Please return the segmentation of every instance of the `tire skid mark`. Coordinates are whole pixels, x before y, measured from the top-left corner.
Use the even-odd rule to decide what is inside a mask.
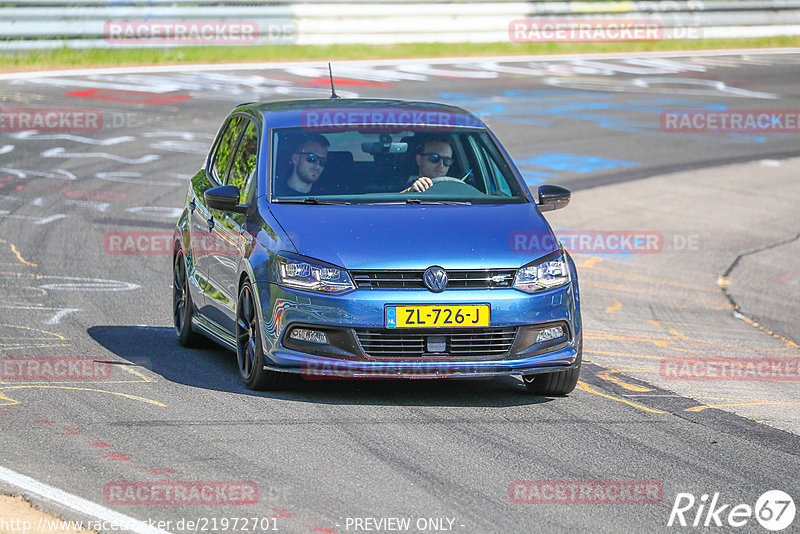
[[[796,348],[800,347],[796,342],[770,330],[762,325],[754,321],[741,312],[740,307],[728,289],[731,274],[743,257],[747,256],[789,244],[800,239],[800,232],[792,237],[741,252],[723,272],[718,277],[717,285],[730,304],[733,310],[734,317],[742,320],[746,323],[786,343],[788,347]]]

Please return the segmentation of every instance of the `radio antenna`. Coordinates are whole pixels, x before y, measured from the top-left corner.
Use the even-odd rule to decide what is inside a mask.
[[[331,89],[331,97],[329,98],[334,99],[339,98],[337,94],[335,92],[334,83],[333,79],[331,66],[330,62],[328,63]]]

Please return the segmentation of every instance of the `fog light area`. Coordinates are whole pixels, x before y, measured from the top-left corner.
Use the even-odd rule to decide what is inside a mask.
[[[301,328],[294,328],[291,332],[289,337],[292,339],[311,343],[322,344],[328,344],[328,339],[325,332]]]
[[[539,343],[552,340],[557,339],[565,335],[564,326],[556,326],[543,329],[539,331],[536,339],[536,343]]]

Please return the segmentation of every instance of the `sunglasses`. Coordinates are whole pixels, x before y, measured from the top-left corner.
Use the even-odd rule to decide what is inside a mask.
[[[315,165],[313,164],[318,164],[322,167],[325,167],[327,162],[327,157],[322,157],[310,152],[298,152],[298,154],[302,154],[306,156],[306,161],[310,164]]]
[[[437,164],[441,161],[446,166],[451,166],[454,160],[450,157],[443,156],[437,153],[424,153],[423,156],[427,156],[429,162],[433,164]]]

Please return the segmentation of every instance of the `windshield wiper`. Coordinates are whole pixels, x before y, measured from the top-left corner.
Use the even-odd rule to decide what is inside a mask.
[[[349,205],[352,203],[348,201],[318,199],[317,197],[304,197],[300,198],[289,198],[275,199],[271,200],[276,203],[306,204],[321,205]]]
[[[416,198],[406,199],[406,204],[412,204],[435,205],[470,205],[473,203],[470,201],[442,200],[428,200]]]

